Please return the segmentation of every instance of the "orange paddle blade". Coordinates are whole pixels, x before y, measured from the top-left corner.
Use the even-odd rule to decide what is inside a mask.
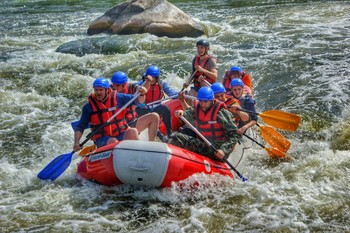
[[[266,150],[271,158],[275,159],[292,160],[292,158],[283,152],[275,148],[269,148],[265,147]]]
[[[295,131],[298,127],[300,123],[301,119],[301,117],[297,115],[290,113],[278,110],[269,110],[259,114],[259,115],[263,120],[265,123],[273,126],[277,128],[291,131]]]
[[[273,147],[278,149],[283,152],[284,152],[288,151],[291,145],[290,141],[289,141],[281,134],[273,128],[270,126],[259,126],[261,134],[261,135],[265,141]]]
[[[89,153],[95,150],[96,149],[96,145],[94,143],[93,145],[85,147],[79,152],[79,156],[84,156]]]

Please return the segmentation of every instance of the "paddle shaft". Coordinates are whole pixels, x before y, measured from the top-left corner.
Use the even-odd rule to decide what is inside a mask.
[[[265,149],[266,147],[251,137],[249,136],[245,133],[243,133],[243,135],[251,140],[257,144],[261,147]]]
[[[189,79],[187,83],[186,82],[186,86],[190,85],[192,83],[194,75],[196,74],[197,70],[194,70]],[[180,92],[184,91],[185,87],[183,87]]]
[[[197,134],[205,143],[215,151],[217,152],[218,150],[215,146],[200,133],[187,119],[182,116],[178,117]],[[247,178],[243,177],[237,170],[227,159],[223,158],[221,159],[239,176],[243,181],[247,181]]]
[[[154,101],[147,104],[148,106],[151,105],[159,103],[164,101],[178,97],[178,95],[172,95],[174,96],[169,96],[169,97]]]

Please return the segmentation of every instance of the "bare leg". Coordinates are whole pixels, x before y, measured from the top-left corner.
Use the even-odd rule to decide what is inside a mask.
[[[159,124],[160,119],[158,114],[156,113],[149,113],[147,114],[142,116],[138,118],[136,125],[137,126],[135,126],[139,133],[140,132],[141,132],[147,128],[148,128],[148,131],[149,141],[155,141],[156,136]]]
[[[139,140],[138,134],[138,130],[135,128],[128,128],[125,132],[123,139],[124,140]]]
[[[106,145],[107,144],[111,144],[114,143],[118,141],[116,138],[112,137],[110,137],[107,141]]]

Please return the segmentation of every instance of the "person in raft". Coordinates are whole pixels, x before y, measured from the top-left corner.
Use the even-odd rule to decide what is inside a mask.
[[[155,141],[158,129],[160,119],[158,113],[149,113],[139,117],[136,111],[136,105],[132,105],[128,107],[127,106],[125,116],[127,124],[131,127],[135,127],[139,133],[143,131],[148,127],[148,133],[149,141]],[[137,83],[128,83],[128,77],[125,73],[121,71],[116,71],[118,72],[114,73],[111,79],[112,85],[111,83],[111,88],[119,93],[130,94],[134,94],[137,88]],[[150,82],[151,80],[150,78],[146,78],[145,82]]]
[[[241,67],[237,66],[233,66],[230,68],[231,69],[226,71],[223,77],[222,82],[226,90],[226,93],[230,93],[231,91],[231,89],[230,84],[233,79],[237,78],[241,78],[245,86],[244,87],[244,91],[252,96],[253,96],[252,79],[250,74],[245,72]]]
[[[222,83],[216,82],[211,87],[214,93],[214,98],[219,101],[224,102],[228,109],[233,115],[237,126],[238,124],[239,126],[239,121],[246,122],[250,120],[249,114],[245,112],[236,110],[240,108],[241,108],[239,101],[231,96],[226,94],[226,90]]]
[[[200,88],[198,92],[197,99],[194,103],[194,107],[190,107],[185,110],[179,110],[175,111],[175,117],[184,116],[188,121],[193,123],[200,133],[208,139],[218,150],[216,152],[197,136],[191,136],[191,135],[178,132],[170,139],[169,143],[192,151],[215,160],[221,161],[223,158],[227,159],[233,150],[234,147],[240,137],[237,133],[237,128],[232,115],[226,108],[225,104],[222,102],[214,99],[214,93],[210,87],[205,86]]]
[[[150,79],[151,81],[146,83],[145,87],[147,87],[148,91],[145,96],[146,97],[144,105],[141,105],[136,108],[137,113],[140,117],[151,112],[156,112],[161,116],[166,128],[167,136],[163,135],[158,129],[157,135],[163,142],[167,142],[172,135],[171,113],[168,107],[160,103],[149,105],[146,104],[162,99],[165,95],[170,96],[178,95],[178,92],[171,88],[167,82],[160,79],[161,70],[157,66],[153,66],[153,65],[148,67],[142,79]]]
[[[239,104],[243,109],[251,111],[256,113],[255,105],[255,101],[250,94],[244,92],[244,86],[245,86],[241,78],[236,78],[231,81],[230,85],[231,89],[231,94],[234,99],[238,100]],[[250,127],[254,126],[257,122],[257,115],[255,114],[249,114],[250,119],[248,121],[244,121],[241,119],[238,124],[238,133],[241,135]]]
[[[110,84],[108,80],[102,77],[99,77],[93,83],[93,87],[94,91],[88,97],[88,102],[84,105],[79,123],[74,128],[74,141],[73,150],[77,151],[81,149],[79,143],[85,129],[90,125],[92,131],[96,130],[100,125],[106,123],[114,114],[134,97],[133,95],[129,94],[118,93],[110,88]],[[124,110],[98,132],[95,132],[91,139],[93,140],[97,147],[99,147],[122,140],[130,139],[131,140],[138,140],[138,132],[136,128],[130,128],[127,124],[125,118],[125,110]],[[133,104],[139,104],[144,102],[147,89],[146,87],[142,87],[137,91],[141,94]]]
[[[206,86],[203,80],[205,80],[211,84],[217,81],[217,64],[215,58],[208,54],[210,48],[210,44],[207,40],[201,39],[196,42],[197,54],[193,59],[192,62],[192,70],[193,82],[194,82],[193,86],[192,86],[189,94],[193,96],[197,96],[197,93],[200,87],[205,86]],[[184,88],[187,88],[188,84],[184,83],[186,84],[183,84]]]

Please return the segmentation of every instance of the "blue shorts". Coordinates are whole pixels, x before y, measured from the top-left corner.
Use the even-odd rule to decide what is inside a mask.
[[[112,137],[110,136],[103,136],[95,140],[96,147],[98,148],[103,146],[107,144],[108,139]],[[122,141],[125,133],[125,131],[123,132],[119,135],[117,136],[119,137],[115,137],[118,141]]]
[[[201,86],[192,86],[191,89],[194,89],[197,93],[199,91],[200,87]]]

